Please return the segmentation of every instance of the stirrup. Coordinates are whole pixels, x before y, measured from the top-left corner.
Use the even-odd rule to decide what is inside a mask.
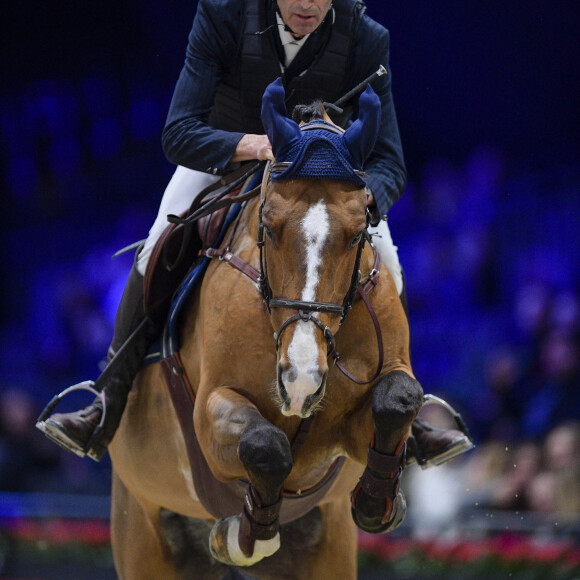
[[[88,390],[101,400],[103,408],[101,420],[95,429],[94,433],[100,432],[104,424],[106,413],[106,400],[103,392],[95,390],[93,381],[83,381],[83,382],[70,386],[54,397],[46,406],[37,420],[36,427],[47,436],[46,437],[58,445],[82,458],[87,455],[96,461],[100,461],[101,457],[97,452],[91,449],[95,438],[94,435],[90,438],[86,445],[71,437],[53,420],[50,417],[56,407],[66,395],[78,390]]]
[[[422,455],[414,436],[411,434],[408,440],[408,444],[413,454],[407,460],[407,466],[416,461],[419,466],[423,470],[433,466],[437,466],[445,463],[474,448],[475,446],[469,429],[460,414],[449,403],[434,395],[424,394],[423,407],[432,404],[436,404],[445,408],[453,417],[459,431],[463,433],[464,437],[445,449],[440,453],[428,459]]]

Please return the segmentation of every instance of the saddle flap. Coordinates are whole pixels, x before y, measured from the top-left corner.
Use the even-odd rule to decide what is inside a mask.
[[[197,232],[202,244],[202,249],[207,249],[213,247],[222,229],[228,213],[230,209],[231,205],[225,205],[210,214],[199,219],[197,223]],[[241,186],[224,196],[224,198],[232,198],[240,194]]]
[[[153,250],[147,266],[144,278],[144,308],[147,315],[154,320],[162,323],[170,307],[175,292],[180,286],[190,269],[195,263],[202,244],[199,234],[192,224],[187,225],[170,223],[158,240]]]

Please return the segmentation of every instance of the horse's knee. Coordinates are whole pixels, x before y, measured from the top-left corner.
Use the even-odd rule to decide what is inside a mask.
[[[416,416],[421,408],[423,400],[423,391],[419,382],[403,371],[393,371],[379,379],[374,388],[372,410],[374,423],[378,430],[395,430],[408,426]]]
[[[283,431],[268,423],[256,426],[248,430],[241,436],[238,447],[238,455],[244,466],[253,479],[261,480],[266,483],[281,485],[292,469],[293,463],[290,444]]]

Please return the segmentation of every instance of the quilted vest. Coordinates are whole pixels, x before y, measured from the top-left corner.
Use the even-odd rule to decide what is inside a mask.
[[[258,134],[264,133],[260,116],[262,96],[267,85],[281,75],[285,85],[287,109],[290,115],[295,105],[309,103],[317,99],[333,103],[352,88],[346,80],[353,77],[348,71],[354,35],[364,9],[362,1],[337,0],[333,3],[335,15],[327,43],[304,73],[294,78],[287,85],[280,65],[273,36],[277,31],[272,29],[263,34],[254,34],[268,27],[267,18],[268,3],[264,0],[247,0],[240,44],[235,65],[231,67],[231,71],[220,80],[208,124],[217,129]],[[332,119],[341,126],[351,117],[352,110],[349,106],[339,118]]]

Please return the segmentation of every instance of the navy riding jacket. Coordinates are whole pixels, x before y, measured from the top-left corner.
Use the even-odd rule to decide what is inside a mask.
[[[256,132],[241,126],[239,132],[227,131],[219,126],[210,126],[210,116],[220,82],[230,75],[232,66],[239,62],[247,10],[246,0],[200,0],[189,38],[185,62],[176,86],[163,133],[163,145],[166,156],[172,162],[195,170],[218,174],[226,173],[233,168],[229,162],[244,132]],[[384,215],[401,195],[406,184],[406,171],[391,90],[391,72],[389,66],[389,32],[361,11],[353,11],[354,17],[351,61],[345,68],[347,77],[344,84],[348,91],[376,71],[381,63],[389,73],[378,78],[372,85],[382,104],[381,130],[374,149],[364,168],[368,176],[367,183],[373,193],[380,215]],[[352,10],[356,0],[334,0],[335,9]],[[272,27],[263,34],[271,36],[271,42],[279,41],[277,30]],[[305,51],[314,43],[306,43],[300,52]],[[273,0],[257,0],[270,6]],[[354,115],[359,110],[354,102]],[[313,94],[312,100],[321,96]],[[266,79],[269,84],[274,77]]]

